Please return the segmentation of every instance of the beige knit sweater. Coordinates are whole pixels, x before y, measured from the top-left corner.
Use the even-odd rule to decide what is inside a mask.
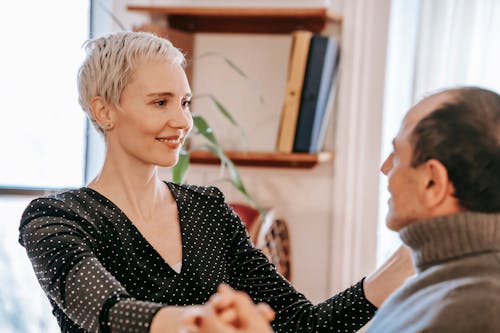
[[[473,333],[487,333],[500,332],[500,214],[487,214],[468,212],[462,214],[443,216],[414,223],[400,231],[400,236],[404,243],[412,248],[418,274],[411,278],[385,302],[378,311],[369,328],[370,333],[434,332]]]

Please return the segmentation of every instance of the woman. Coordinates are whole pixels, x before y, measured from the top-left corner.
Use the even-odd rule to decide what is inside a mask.
[[[356,331],[372,317],[378,305],[412,273],[411,260],[404,249],[398,252],[392,262],[353,286],[318,305],[313,305],[276,271],[263,254],[252,245],[239,218],[224,201],[224,196],[217,188],[182,185],[161,181],[158,175],[158,166],[169,167],[177,163],[179,150],[192,127],[192,118],[189,108],[191,92],[184,70],[184,56],[167,40],[147,33],[121,32],[88,41],[86,47],[88,54],[78,73],[79,102],[97,129],[103,134],[106,146],[105,162],[98,176],[85,187],[56,195],[36,199],[25,209],[20,226],[20,242],[26,249],[37,276],[52,305],[62,332],[178,332],[183,326],[193,304],[204,304],[222,281],[249,294],[254,302],[267,302],[277,314],[272,326],[276,332],[315,332]]]

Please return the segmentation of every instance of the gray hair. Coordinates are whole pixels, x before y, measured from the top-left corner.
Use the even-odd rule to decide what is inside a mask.
[[[146,60],[165,60],[185,67],[185,58],[182,52],[178,49],[168,40],[146,32],[118,32],[86,41],[84,45],[87,55],[78,72],[78,81],[79,102],[82,108],[87,114],[96,129],[102,134],[103,130],[99,126],[91,113],[89,103],[94,96],[101,96],[105,102],[118,107],[122,92],[129,82],[137,67]]]
[[[416,167],[431,159],[436,159],[443,163],[447,169],[449,177],[455,188],[455,196],[459,201],[461,207],[468,210],[489,213],[500,213],[500,95],[493,91],[478,87],[458,87],[453,89],[444,90],[450,97],[447,102],[441,105],[419,121],[412,133],[413,155],[412,166]]]

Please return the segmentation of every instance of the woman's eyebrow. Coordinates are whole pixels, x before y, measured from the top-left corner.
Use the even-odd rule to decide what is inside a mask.
[[[150,97],[165,97],[163,96],[171,97],[175,96],[175,94],[171,92],[153,92],[155,93],[150,93],[145,96]],[[183,97],[190,98],[192,97],[192,94],[190,93],[188,93],[183,96]]]
[[[153,92],[155,93],[150,93],[145,96],[150,97],[160,97],[167,96],[171,97],[175,95],[171,92]]]

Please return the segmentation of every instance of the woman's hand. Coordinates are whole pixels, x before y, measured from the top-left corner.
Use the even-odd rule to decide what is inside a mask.
[[[204,312],[204,305],[196,305],[194,306],[167,306],[158,311],[151,322],[149,333],[199,333],[197,322],[198,318],[200,318]]]
[[[186,318],[185,322],[186,328],[192,330],[196,327],[198,330],[193,332],[206,333],[272,333],[273,331],[269,324],[274,318],[274,311],[265,303],[254,304],[247,294],[239,291],[235,291],[225,284],[218,287],[218,293],[211,297],[208,303],[196,310],[201,310],[196,318],[192,317]]]
[[[170,306],[160,309],[151,322],[150,333],[274,333],[269,323],[274,319],[275,314],[269,305],[263,303],[255,304],[246,293],[234,290],[225,284],[219,286],[217,293],[213,295],[207,303],[203,305],[199,305],[180,307]]]

